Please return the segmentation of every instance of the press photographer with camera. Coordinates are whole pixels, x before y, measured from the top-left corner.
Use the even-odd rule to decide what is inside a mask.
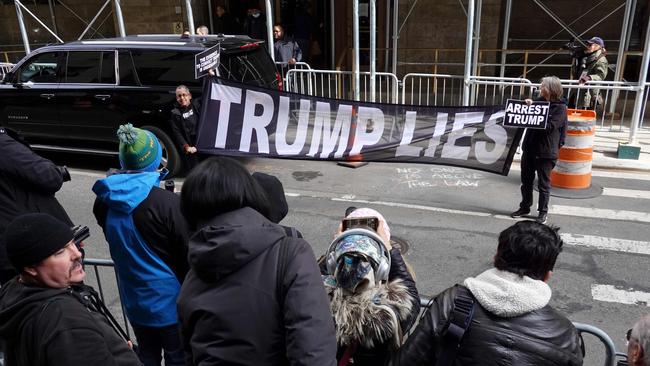
[[[55,193],[60,190],[64,182],[70,181],[70,175],[66,167],[57,165],[33,152],[25,141],[11,130],[0,128],[0,269],[0,286],[18,274],[6,258],[3,234],[8,224],[18,215],[31,212],[37,212],[48,213],[72,227],[72,222],[67,214],[55,197]]]
[[[401,346],[404,337],[417,317],[420,308],[419,297],[414,278],[402,256],[399,249],[392,247],[390,229],[384,217],[378,211],[368,208],[349,208],[337,231],[337,235],[320,261],[324,284],[330,299],[330,306],[336,324],[337,348],[337,360],[339,366],[350,365],[383,365],[391,353]]]
[[[572,54],[572,60],[571,75],[574,80],[578,80],[581,85],[591,81],[604,81],[607,75],[609,64],[606,58],[606,51],[603,39],[599,37],[594,37],[584,42],[586,46],[572,42],[564,46],[564,48],[570,50]],[[584,93],[584,97],[578,101],[577,107],[587,109],[595,109],[596,106],[601,104],[599,93],[598,89],[590,89]]]

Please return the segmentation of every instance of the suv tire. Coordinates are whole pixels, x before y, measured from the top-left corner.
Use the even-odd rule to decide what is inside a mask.
[[[168,178],[175,176],[181,172],[182,168],[182,163],[180,155],[172,139],[161,129],[153,126],[143,126],[142,129],[152,132],[158,139],[162,148],[162,154],[161,167],[165,167],[169,172]]]

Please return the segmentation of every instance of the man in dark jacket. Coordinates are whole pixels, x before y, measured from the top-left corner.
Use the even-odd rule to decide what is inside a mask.
[[[65,167],[60,167],[48,160],[37,155],[25,144],[9,135],[10,131],[0,128],[0,285],[18,274],[6,258],[3,233],[8,224],[18,215],[31,212],[42,212],[47,213],[72,226],[72,222],[63,208],[55,198],[55,193],[61,188],[63,183],[70,180],[70,176]]]
[[[81,254],[73,240],[73,233],[70,226],[47,214],[31,213],[17,217],[7,228],[5,234],[8,258],[20,274],[2,287],[0,294],[0,336],[7,340],[6,357],[7,366],[45,366],[76,365],[109,366],[135,366],[141,364],[127,341],[121,338],[108,319],[105,307],[92,288],[82,284],[85,274],[81,260]]]
[[[300,47],[296,41],[288,38],[285,34],[283,26],[280,23],[273,25],[274,48],[275,61],[285,63],[289,65],[293,65],[302,60],[302,52]]]
[[[522,146],[523,153],[521,159],[521,192],[522,198],[519,209],[511,214],[512,218],[528,215],[533,201],[533,185],[536,172],[538,179],[538,189],[539,193],[537,222],[546,224],[550,194],[550,174],[556,163],[559,149],[564,143],[567,126],[567,110],[566,105],[562,99],[563,91],[560,80],[555,76],[542,78],[540,92],[541,96],[540,100],[549,101],[550,105],[546,129],[527,129]],[[533,103],[531,99],[526,99],[527,104]]]
[[[440,359],[448,359],[447,365],[516,365],[521,366],[546,365],[571,366],[582,365],[583,356],[577,331],[571,322],[548,304],[551,298],[551,290],[547,283],[563,244],[557,229],[532,221],[521,221],[500,233],[493,267],[474,278],[467,278],[462,284],[450,288],[437,295],[415,331],[392,359],[392,366],[437,365]],[[453,338],[453,334],[460,334],[459,338]],[[470,324],[464,329],[466,320]]]
[[[157,172],[162,152],[158,140],[151,132],[139,129],[128,124],[119,127],[120,151],[119,155],[122,170],[96,182],[93,189],[97,196],[93,211],[98,223],[103,229],[115,266],[122,301],[139,343],[138,354],[145,365],[160,365],[164,350],[166,365],[183,365],[184,361],[176,310],[176,299],[182,282],[188,270],[187,257],[187,226],[180,211],[179,196],[158,187],[166,172]]]

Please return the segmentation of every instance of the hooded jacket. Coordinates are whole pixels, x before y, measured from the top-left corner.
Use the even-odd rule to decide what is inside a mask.
[[[177,317],[175,304],[182,279],[185,248],[186,226],[180,212],[178,196],[157,187],[165,173],[148,172],[114,174],[96,182],[92,189],[97,195],[95,212],[98,222],[103,229],[113,259],[120,286],[120,294],[127,316],[132,323],[143,326],[160,327],[177,324]]]
[[[72,222],[63,208],[55,197],[55,193],[60,190],[64,181],[61,169],[49,160],[41,157],[24,145],[8,135],[6,129],[0,128],[0,180],[0,284],[7,281],[17,273],[7,259],[4,241],[4,232],[8,224],[16,217],[24,213],[35,212],[47,213],[72,226]]]
[[[551,159],[557,159],[559,148],[563,145],[565,140],[568,121],[567,120],[567,109],[566,104],[562,101],[551,101],[550,104],[546,129],[527,129],[522,146],[523,154],[531,154],[538,158]],[[540,100],[546,101],[542,97]]]
[[[329,311],[327,298],[311,247],[303,239],[289,237],[286,268],[282,282],[285,298],[279,300],[276,282],[280,244],[286,236],[284,228],[271,222],[256,211],[247,207],[219,215],[200,226],[189,242],[189,259],[191,268],[182,286],[178,301],[178,312],[188,365],[245,365],[268,366],[292,365],[299,366],[335,366],[336,342],[332,317]]]
[[[110,325],[104,316],[82,298],[81,292],[88,286],[76,285],[62,289],[57,289],[25,285],[15,278],[4,286],[0,292],[0,336],[6,341],[5,356],[7,365],[20,366],[40,366],[81,365],[106,366],[131,366],[142,365],[135,354],[126,343]]]
[[[529,365],[562,366],[582,365],[583,357],[580,344],[580,338],[573,324],[565,317],[548,305],[551,295],[551,291],[547,284],[538,280],[493,268],[484,272],[475,278],[467,278],[464,283],[475,299],[474,314],[472,321],[461,342],[453,365],[510,365],[525,366]],[[444,291],[435,298],[414,332],[393,357],[391,365],[396,366],[435,365],[443,350],[441,346],[444,340],[444,335],[449,326],[459,284]]]

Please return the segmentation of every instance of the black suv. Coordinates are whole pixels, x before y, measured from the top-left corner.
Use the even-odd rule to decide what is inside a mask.
[[[281,88],[279,75],[262,42],[243,36],[191,36],[185,39],[178,36],[156,35],[80,41],[43,47],[26,56],[4,77],[0,87],[0,122],[2,126],[18,131],[37,149],[71,151],[96,154],[117,154],[116,132],[119,125],[128,122],[154,133],[163,145],[163,163],[174,175],[182,169],[178,147],[172,139],[170,113],[175,102],[175,88],[181,84],[187,85],[195,98],[200,97],[202,80],[194,77],[194,55],[221,42],[220,75],[226,78],[269,88]]]

